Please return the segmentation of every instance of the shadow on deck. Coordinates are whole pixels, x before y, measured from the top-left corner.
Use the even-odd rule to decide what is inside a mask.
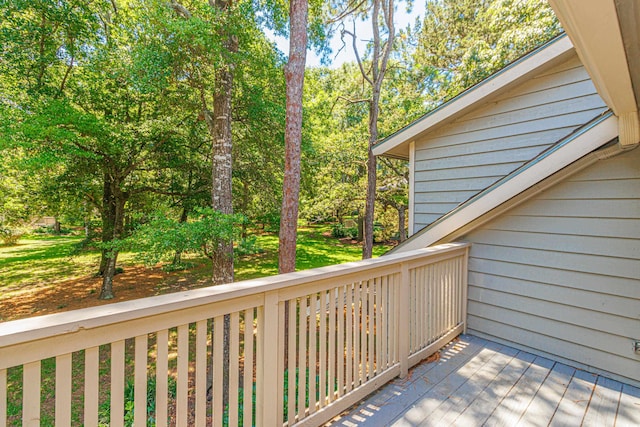
[[[406,378],[394,380],[328,425],[335,426],[470,426],[545,426],[549,425],[590,426],[640,426],[640,389],[557,362],[474,336],[464,335],[443,348],[438,361],[421,363],[411,370]]]

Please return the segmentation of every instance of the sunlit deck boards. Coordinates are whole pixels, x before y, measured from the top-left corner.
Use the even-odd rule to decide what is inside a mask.
[[[405,379],[396,379],[350,412],[333,422],[332,426],[482,426],[545,426],[549,425],[594,426],[640,426],[640,389],[569,367],[569,366],[473,336],[464,335],[443,349],[439,361],[417,365]]]

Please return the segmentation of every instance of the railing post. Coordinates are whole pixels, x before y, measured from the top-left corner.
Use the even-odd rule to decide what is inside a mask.
[[[257,378],[259,394],[256,411],[256,420],[260,426],[272,426],[277,424],[278,407],[282,405],[278,398],[280,394],[275,391],[282,385],[278,385],[278,352],[280,336],[280,331],[278,307],[278,291],[265,292],[264,307],[262,311],[262,319],[259,319],[260,345],[261,349],[258,361],[258,367]]]
[[[0,427],[7,427],[7,415],[6,417],[7,411],[7,374],[6,369],[0,369]]]
[[[462,305],[462,320],[464,324],[463,333],[466,334],[467,332],[467,316],[468,294],[468,273],[469,265],[468,267],[470,247],[466,247],[465,249],[463,261],[462,291],[462,299],[461,303]]]
[[[399,298],[399,304],[397,304],[398,322],[398,353],[400,365],[400,377],[403,378],[408,374],[409,365],[410,337],[410,283],[409,268],[407,263],[401,263]]]

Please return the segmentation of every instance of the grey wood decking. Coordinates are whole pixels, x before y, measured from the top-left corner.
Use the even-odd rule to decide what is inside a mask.
[[[354,408],[333,421],[330,426],[499,426],[640,426],[640,389],[556,362],[473,336],[463,335],[440,351],[440,360],[429,363],[423,362],[412,369],[406,378],[394,380]]]

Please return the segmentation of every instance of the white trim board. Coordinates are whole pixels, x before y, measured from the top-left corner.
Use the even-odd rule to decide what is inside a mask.
[[[532,75],[559,62],[574,51],[570,39],[563,34],[557,37],[541,47],[510,64],[481,82],[460,94],[424,116],[397,132],[389,136],[373,147],[373,154],[378,155],[388,155],[392,157],[408,158],[408,148],[406,144],[420,135],[433,130],[437,126],[454,119],[468,112],[479,105],[487,103],[493,98]]]
[[[407,237],[411,237],[414,233],[415,215],[415,174],[416,170],[415,165],[415,143],[411,142],[409,146],[409,189],[408,212],[409,216],[408,223],[408,232]]]
[[[533,160],[461,205],[415,235],[392,252],[398,253],[426,247],[438,242],[504,203],[605,144],[618,136],[618,118],[610,112],[596,119],[563,140]]]
[[[638,112],[635,98],[618,17],[614,0],[549,0],[551,5],[570,38],[575,44],[578,55],[591,77],[594,84],[602,98],[617,116],[627,112]]]
[[[550,0],[549,2],[576,48],[577,54],[590,76],[598,92],[607,105],[619,118],[619,137],[621,146],[632,146],[640,142],[640,117],[639,113],[640,99],[635,98],[640,95],[640,88],[634,88],[634,78],[639,82],[637,76],[640,71],[634,68],[638,63],[632,52],[638,52],[637,20],[640,19],[640,9],[636,0],[625,1],[615,0]],[[620,18],[624,18],[625,28],[621,26]]]

